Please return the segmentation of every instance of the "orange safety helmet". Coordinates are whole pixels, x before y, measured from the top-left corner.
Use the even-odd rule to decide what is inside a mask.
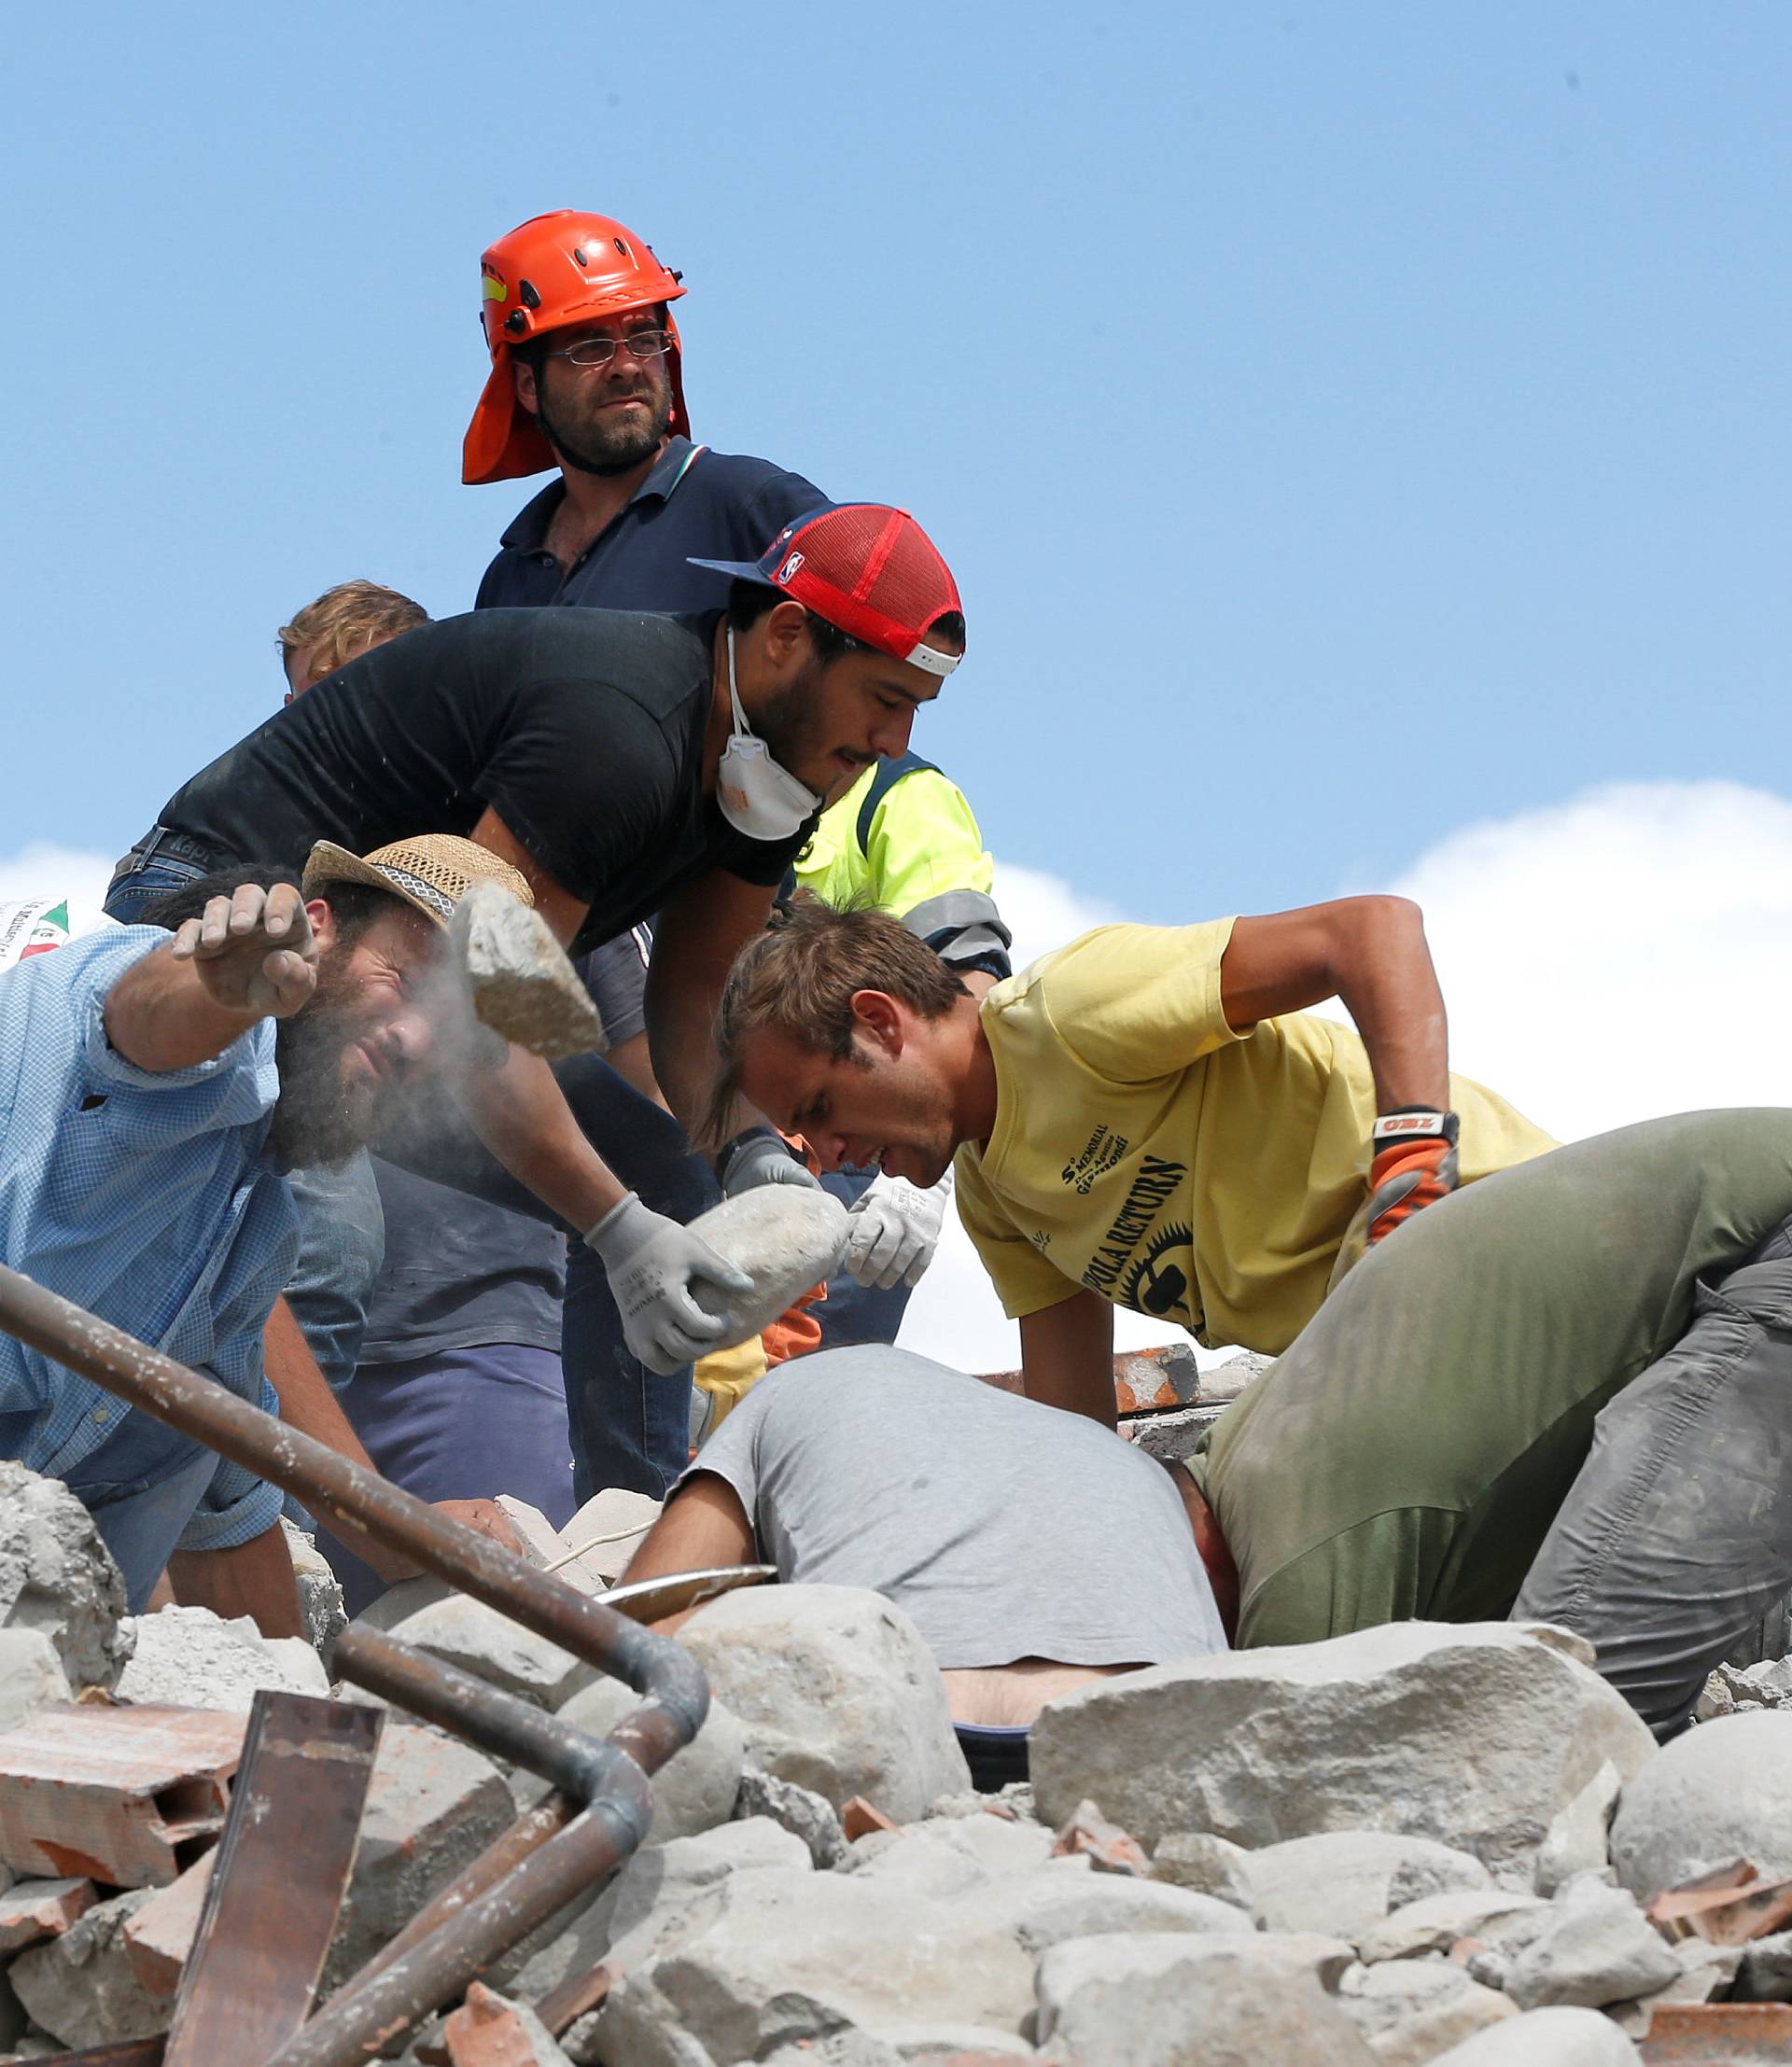
[[[511,366],[511,347],[555,329],[669,302],[684,293],[679,274],[663,266],[648,244],[613,218],[561,209],[530,219],[494,244],[482,257],[482,323],[494,365],[463,442],[463,482],[473,485],[537,473],[557,464],[552,448],[532,414],[516,401]],[[672,396],[671,431],[688,436],[678,332],[668,312],[666,363]]]

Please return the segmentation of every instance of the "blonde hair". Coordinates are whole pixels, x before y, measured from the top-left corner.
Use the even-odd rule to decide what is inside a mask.
[[[335,670],[357,654],[429,621],[427,611],[416,602],[393,590],[361,578],[335,585],[296,613],[292,621],[276,633],[284,673],[296,651],[315,646],[307,686]]]
[[[740,1088],[741,1047],[749,1037],[767,1030],[783,1034],[800,1048],[843,1060],[853,1054],[853,996],[865,989],[888,994],[928,1021],[941,1018],[970,992],[938,955],[898,919],[861,901],[836,908],[801,890],[768,927],[741,948],[725,981],[716,1017],[713,1040],[721,1066],[710,1085],[695,1144],[712,1150],[726,1141]]]

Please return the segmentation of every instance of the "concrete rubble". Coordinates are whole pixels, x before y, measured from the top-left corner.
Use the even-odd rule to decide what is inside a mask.
[[[1149,1669],[1108,1680],[1053,1702],[1035,1727],[1032,1783],[973,1793],[933,1665],[913,1624],[875,1593],[821,1586],[743,1588],[703,1606],[680,1632],[714,1689],[706,1729],[657,1776],[647,1840],[616,1875],[576,1898],[406,2044],[415,2067],[880,2067],[1030,2060],[1101,2067],[1248,2058],[1287,2067],[1574,2067],[1631,2060],[1663,2004],[1792,2001],[1792,1930],[1772,1906],[1792,1861],[1791,1660],[1736,1669],[1766,1694],[1659,1750],[1568,1637],[1508,1625],[1393,1627],[1335,1642]],[[316,1651],[189,1609],[126,1618],[105,1557],[40,1481],[0,1498],[15,1608],[0,1643],[0,2060],[36,2059],[165,2030],[196,1935],[251,1694],[259,1685],[326,1691]],[[546,1789],[440,1732],[392,1713],[382,1735],[355,1865],[320,1989],[327,1998]],[[399,1635],[598,1737],[639,1697],[457,1594],[398,1616]],[[609,1494],[563,1531],[525,1526],[533,1557],[550,1567],[594,1535],[634,1534],[651,1515]],[[329,1648],[329,1578],[313,1572],[314,1637]],[[52,1522],[35,1549],[7,1501]],[[577,1585],[602,1585],[594,1552],[567,1568]]]
[[[132,1634],[126,1623],[124,1581],[85,1508],[60,1482],[40,1476],[12,1460],[0,1460],[0,1629],[37,1629],[50,1639],[71,1688],[113,1688],[132,1651]]]

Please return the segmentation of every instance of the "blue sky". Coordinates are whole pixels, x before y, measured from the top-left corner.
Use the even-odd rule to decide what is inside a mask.
[[[1597,782],[1723,778],[1787,792],[1787,350],[1792,14],[1782,5],[1112,6],[1100,16],[1004,6],[751,9],[702,4],[633,13],[424,6],[27,9],[9,24],[7,478],[0,570],[11,679],[0,767],[0,845],[122,849],[175,786],[273,705],[273,627],[329,582],[366,573],[455,611],[526,487],[461,488],[458,443],[485,368],[476,325],[478,252],[525,216],[563,204],[614,212],[684,271],[688,385],[699,438],[796,466],[833,493],[912,507],[956,566],[970,616],[970,658],[915,741],[963,782],[999,854],[1155,920],[1301,902],[1351,883],[1391,881],[1459,827],[1560,802]]]

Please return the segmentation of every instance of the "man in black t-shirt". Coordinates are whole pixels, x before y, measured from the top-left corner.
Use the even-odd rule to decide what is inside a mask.
[[[737,949],[764,925],[777,884],[819,812],[873,759],[906,751],[913,719],[961,657],[964,623],[952,574],[912,518],[879,505],[827,507],[786,528],[759,563],[710,563],[735,581],[727,612],[693,620],[584,610],[489,610],[424,627],[361,656],[261,725],[175,794],[151,836],[119,865],[106,908],[128,919],[160,852],[189,867],[298,849],[324,837],[358,850],[427,831],[469,834],[527,875],[542,915],[564,944],[592,947],[658,912],[660,943],[647,997],[655,1072],[679,1119],[693,1122],[709,1071],[709,1029],[721,981]],[[744,1290],[740,1276],[687,1231],[626,1191],[581,1135],[546,1064],[515,1051],[505,1068],[465,1087],[474,1124],[508,1167],[585,1236],[609,1270],[634,1351],[654,1369],[672,1369],[711,1346],[721,1328],[692,1292],[705,1282]],[[717,1167],[730,1192],[765,1181],[812,1182],[770,1128],[751,1125],[725,1147]]]

